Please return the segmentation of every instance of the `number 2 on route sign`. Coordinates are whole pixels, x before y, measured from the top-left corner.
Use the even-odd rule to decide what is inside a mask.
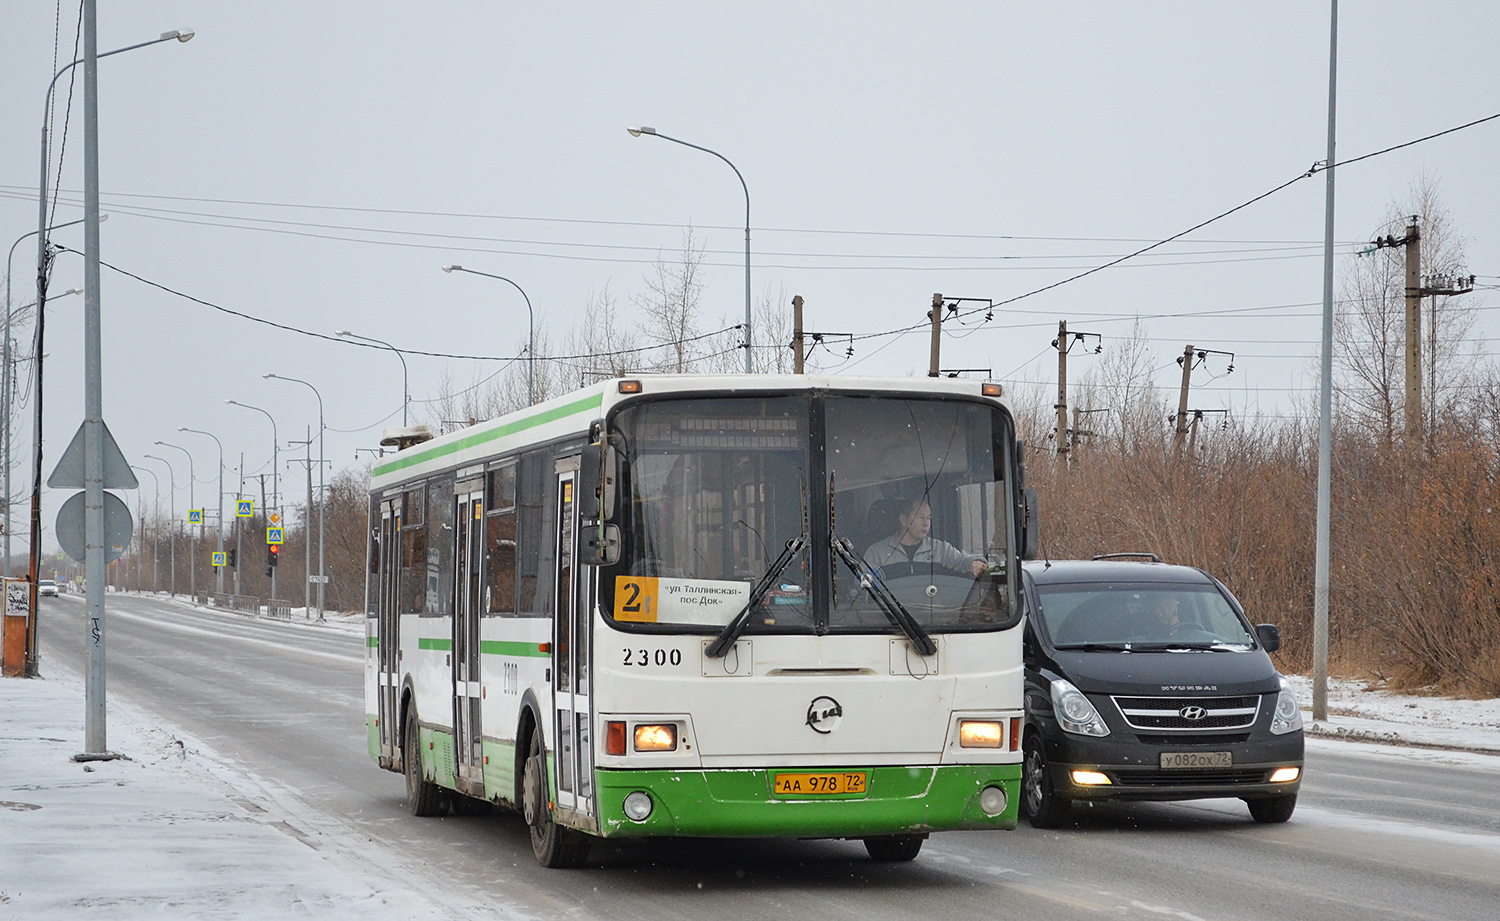
[[[237,504],[236,517],[253,517],[254,511],[254,504],[253,500],[237,500]]]
[[[266,541],[268,545],[279,545],[284,543],[284,529],[277,527],[268,527],[266,533]]]

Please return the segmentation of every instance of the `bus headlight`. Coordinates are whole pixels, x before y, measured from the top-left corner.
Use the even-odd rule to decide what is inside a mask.
[[[627,795],[623,802],[623,810],[629,819],[638,822],[642,822],[649,817],[653,809],[653,801],[649,794],[642,791],[636,791]]]
[[[1303,729],[1303,723],[1299,706],[1293,689],[1286,678],[1280,678],[1281,688],[1277,698],[1277,702],[1270,729],[1273,734],[1282,734]]]
[[[1004,734],[1002,724],[998,721],[980,721],[964,720],[959,723],[959,736],[960,746],[964,748],[1003,748]]]
[[[1110,731],[1090,701],[1068,681],[1061,679],[1051,681],[1051,694],[1054,712],[1063,730],[1072,733],[1100,737],[1108,736]]]
[[[675,751],[677,747],[677,739],[676,728],[675,724],[642,724],[636,726],[634,730],[634,750],[638,752]]]

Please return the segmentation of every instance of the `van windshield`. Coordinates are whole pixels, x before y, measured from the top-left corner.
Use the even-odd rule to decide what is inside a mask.
[[[1038,586],[1041,607],[1034,618],[1058,649],[1109,646],[1135,649],[1213,647],[1248,647],[1254,644],[1248,625],[1224,596],[1212,585],[1145,583],[1066,583]]]

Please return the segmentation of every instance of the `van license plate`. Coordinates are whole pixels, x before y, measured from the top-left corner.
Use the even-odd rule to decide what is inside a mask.
[[[831,772],[827,773],[817,773],[775,774],[774,779],[774,794],[781,796],[817,796],[830,795],[861,794],[866,791],[866,774],[862,772]]]
[[[1180,769],[1219,768],[1232,766],[1232,752],[1164,752],[1159,754],[1161,769]]]

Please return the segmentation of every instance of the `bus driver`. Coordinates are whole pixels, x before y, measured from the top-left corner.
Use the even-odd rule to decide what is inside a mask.
[[[984,572],[986,565],[982,558],[964,553],[949,543],[929,537],[933,516],[930,506],[923,498],[909,500],[898,517],[899,527],[895,533],[872,544],[864,554],[865,561],[888,578],[916,573],[919,567],[934,565],[958,574],[969,573],[976,577]]]

